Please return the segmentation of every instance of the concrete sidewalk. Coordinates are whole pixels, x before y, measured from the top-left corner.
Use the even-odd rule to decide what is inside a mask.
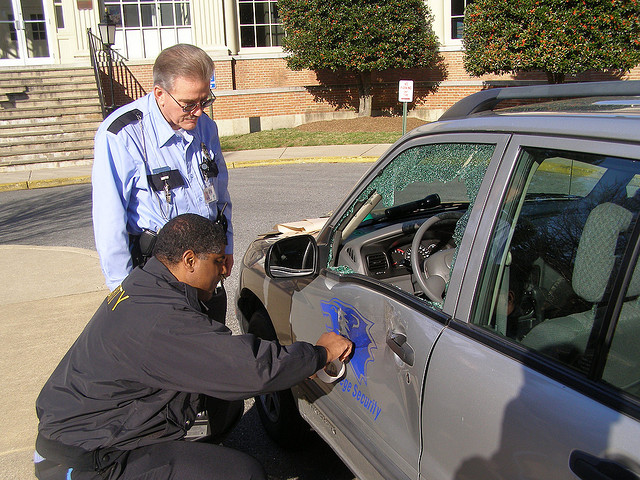
[[[0,289],[0,306],[2,313],[0,324],[0,409],[3,413],[0,420],[0,480],[34,479],[32,458],[37,427],[35,400],[41,388],[57,364],[87,323],[108,292],[100,269],[98,256],[95,251],[66,247],[0,246]]]
[[[237,168],[297,163],[322,163],[374,162],[389,148],[390,144],[363,144],[361,145],[342,145],[299,147],[288,147],[230,152],[224,152],[225,160],[229,169]],[[81,165],[68,167],[37,169],[32,170],[28,169],[5,172],[0,172],[0,192],[5,191],[30,189],[87,183],[91,182],[91,165]]]

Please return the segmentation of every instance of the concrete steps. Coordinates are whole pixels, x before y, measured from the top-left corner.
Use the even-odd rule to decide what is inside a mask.
[[[17,127],[28,127],[35,129],[42,125],[48,125],[54,123],[62,127],[70,123],[75,124],[89,122],[97,122],[98,126],[102,118],[102,113],[95,113],[95,108],[91,107],[89,110],[93,113],[66,113],[63,115],[59,112],[44,116],[41,109],[40,114],[35,110],[21,113],[20,118],[12,117],[4,119],[0,118],[0,131],[5,130],[5,127],[9,128],[14,125]]]
[[[81,138],[93,138],[95,131],[93,124],[85,125],[74,123],[67,125],[63,132],[60,131],[60,124],[57,123],[49,125],[42,125],[35,133],[32,127],[18,128],[9,129],[13,132],[5,132],[0,128],[0,146],[4,147],[15,145],[36,145],[39,143],[50,143],[53,141],[66,141],[75,140]]]
[[[76,116],[82,114],[87,114],[96,113],[96,108],[100,113],[100,105],[99,100],[92,101],[88,99],[78,102],[70,102],[63,99],[57,99],[50,101],[31,101],[17,102],[15,106],[4,107],[0,107],[0,121],[5,120],[18,120],[26,118],[36,118],[59,117],[64,116],[67,114]]]
[[[102,118],[99,95],[92,68],[64,68],[51,66],[37,68],[29,67],[10,69],[0,69],[0,171],[5,171],[89,164],[93,161],[93,138]]]

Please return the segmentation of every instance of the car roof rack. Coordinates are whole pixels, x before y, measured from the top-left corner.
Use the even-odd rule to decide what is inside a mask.
[[[475,113],[493,110],[501,101],[518,99],[573,98],[599,96],[631,96],[640,95],[640,80],[626,80],[624,81],[613,81],[555,84],[551,84],[515,87],[492,88],[478,92],[462,99],[449,108],[439,119],[438,121],[464,118]]]

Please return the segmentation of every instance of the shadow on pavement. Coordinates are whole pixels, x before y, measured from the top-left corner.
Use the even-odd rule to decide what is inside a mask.
[[[298,450],[285,450],[276,445],[267,435],[260,421],[255,405],[252,405],[245,413],[241,421],[224,443],[228,447],[242,451],[251,455],[261,462],[267,472],[269,480],[351,480],[355,478],[351,472],[325,442],[315,433],[311,434],[308,443]]]

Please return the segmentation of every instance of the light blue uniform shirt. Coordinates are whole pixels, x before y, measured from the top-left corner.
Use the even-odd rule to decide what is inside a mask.
[[[101,125],[96,134],[92,176],[94,236],[107,286],[113,291],[133,269],[129,245],[129,234],[140,235],[145,228],[156,232],[170,219],[182,213],[194,213],[213,219],[217,218],[217,211],[223,209],[228,222],[226,254],[233,254],[233,232],[231,220],[232,206],[228,191],[228,172],[222,155],[216,123],[203,113],[200,117],[195,129],[175,131],[164,118],[152,93],[116,110]],[[180,171],[185,185],[171,189],[171,202],[167,203],[164,191],[154,192],[146,176],[166,167]],[[203,160],[202,146],[203,142],[218,167],[219,174],[212,179],[217,201],[207,204],[204,198],[205,181],[199,166]],[[138,118],[133,110],[139,110],[142,118]]]

